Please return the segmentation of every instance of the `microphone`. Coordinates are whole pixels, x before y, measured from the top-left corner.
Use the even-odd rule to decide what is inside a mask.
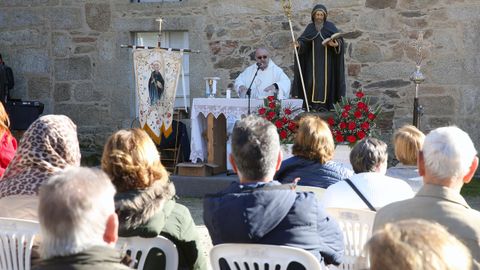
[[[256,63],[257,67],[257,69],[260,69],[262,65],[261,63]]]

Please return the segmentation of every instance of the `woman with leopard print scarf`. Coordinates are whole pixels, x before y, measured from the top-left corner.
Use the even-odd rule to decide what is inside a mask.
[[[70,166],[80,166],[80,150],[77,135],[76,126],[71,119],[63,115],[46,115],[41,117],[32,123],[21,139],[16,153],[13,159],[7,168],[0,182],[0,217],[7,217],[37,220],[37,199],[38,190],[41,184],[54,174]]]

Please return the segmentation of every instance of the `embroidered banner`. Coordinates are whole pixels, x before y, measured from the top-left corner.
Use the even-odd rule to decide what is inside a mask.
[[[176,93],[177,85],[182,66],[183,52],[178,52],[159,49],[133,49],[134,67],[139,114],[139,119],[141,126],[152,138],[159,145],[162,132],[167,138],[170,134],[173,115],[173,110]]]

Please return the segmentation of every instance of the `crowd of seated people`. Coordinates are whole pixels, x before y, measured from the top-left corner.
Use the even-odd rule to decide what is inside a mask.
[[[283,165],[278,134],[272,123],[250,115],[237,123],[232,134],[232,153],[229,158],[240,180],[219,193],[207,195],[204,199],[204,221],[213,243],[255,243],[291,246],[308,250],[323,264],[338,266],[343,262],[345,240],[342,231],[325,207],[368,209],[366,199],[376,212],[372,237],[365,247],[369,252],[370,269],[480,269],[480,213],[470,207],[459,193],[463,185],[470,182],[478,166],[477,152],[469,135],[456,127],[446,127],[433,130],[416,146],[418,150],[418,176],[423,179],[423,185],[415,196],[407,182],[386,176],[387,145],[378,139],[366,138],[358,143],[351,151],[350,158],[354,174],[332,163],[333,141],[325,123],[317,117],[308,116],[301,119],[294,149],[295,158]],[[67,117],[62,115],[45,115],[36,120],[25,133],[14,156],[0,179],[0,216],[40,221],[41,234],[39,243],[42,260],[34,265],[34,269],[129,269],[120,263],[123,258],[119,251],[113,248],[118,237],[142,236],[147,237],[165,236],[176,244],[179,254],[179,269],[209,269],[207,259],[203,254],[194,222],[187,208],[175,202],[175,190],[161,161],[153,141],[141,129],[121,130],[112,134],[106,142],[101,163],[102,170],[80,167],[80,152],[75,123]],[[321,202],[310,192],[295,191],[295,178],[301,178],[297,183],[316,186],[324,180],[330,183]],[[148,254],[146,269],[161,269],[166,259],[162,253],[154,249]],[[286,176],[284,185],[276,180],[276,172],[281,168]],[[401,154],[396,152],[397,158],[405,165],[410,163],[402,160]]]

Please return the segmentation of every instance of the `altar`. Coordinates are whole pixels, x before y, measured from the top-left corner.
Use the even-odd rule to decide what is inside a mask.
[[[228,137],[227,130],[232,130],[232,126],[235,122],[248,114],[248,99],[206,98],[194,98],[191,110],[191,150],[190,159],[192,163],[205,162],[219,166],[216,173],[226,172],[226,167],[227,153],[226,148]],[[301,108],[303,103],[302,99],[287,99],[282,101],[282,107]],[[251,113],[255,113],[259,107],[263,105],[264,99],[251,99]]]

